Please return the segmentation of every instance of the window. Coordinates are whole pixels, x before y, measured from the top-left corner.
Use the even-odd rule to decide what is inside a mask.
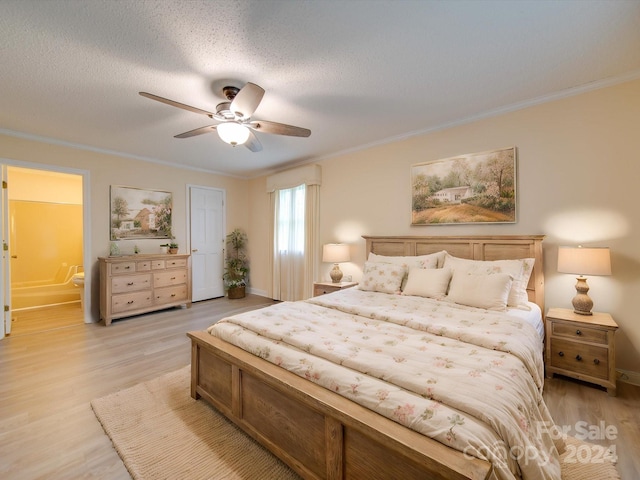
[[[277,250],[280,255],[291,255],[295,254],[304,255],[305,251],[305,199],[306,189],[304,184],[300,186],[288,189],[278,191],[278,197],[276,217],[277,228],[276,239]]]

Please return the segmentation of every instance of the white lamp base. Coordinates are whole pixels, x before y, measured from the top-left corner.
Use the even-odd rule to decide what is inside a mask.
[[[339,265],[335,263],[333,268],[330,272],[330,276],[332,280],[332,283],[340,283],[343,276],[343,272],[340,270]]]

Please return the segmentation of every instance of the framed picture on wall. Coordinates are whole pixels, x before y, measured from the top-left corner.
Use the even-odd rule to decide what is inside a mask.
[[[171,238],[172,200],[172,193],[168,192],[130,187],[111,185],[110,190],[110,240],[160,239]]]
[[[411,196],[412,202],[411,225],[436,225],[492,223],[516,223],[516,147],[511,147],[485,152],[461,155],[455,157],[412,165],[411,170]]]

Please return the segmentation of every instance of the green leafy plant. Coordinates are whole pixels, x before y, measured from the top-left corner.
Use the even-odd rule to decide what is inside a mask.
[[[248,259],[246,255],[247,235],[240,229],[235,229],[226,236],[226,248],[225,271],[223,275],[224,284],[227,290],[233,288],[246,286],[248,282],[248,276],[249,270],[248,263]]]

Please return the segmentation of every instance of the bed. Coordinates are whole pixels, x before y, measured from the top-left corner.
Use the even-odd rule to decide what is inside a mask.
[[[542,381],[542,332],[523,321],[517,329],[527,347],[513,346],[508,336],[491,343],[497,332],[479,339],[480,346],[467,343],[466,335],[476,331],[474,315],[490,318],[494,324],[515,322],[502,313],[455,304],[442,299],[375,291],[365,280],[370,269],[393,264],[391,257],[423,259],[440,274],[466,259],[481,265],[503,260],[527,259],[532,268],[523,287],[528,307],[520,310],[544,312],[544,285],[541,235],[525,236],[365,237],[368,256],[361,286],[301,302],[287,302],[222,321],[209,332],[188,332],[192,342],[191,396],[208,402],[307,479],[416,478],[458,479],[504,478],[560,478],[556,455],[562,444],[543,431],[553,424],[541,399]],[[484,395],[481,384],[467,383],[467,377],[482,376],[486,371],[470,369],[459,389],[452,384],[456,369],[447,371],[449,358],[434,350],[449,345],[472,356],[479,350],[491,365],[509,361],[530,372],[526,375],[514,374],[527,396],[514,404],[526,404],[526,415],[515,416],[526,428],[481,411],[479,420],[470,418],[465,409],[491,409],[491,403],[503,403],[509,408],[510,391],[499,391],[488,406],[468,406]],[[426,341],[430,347],[418,346],[437,366],[415,364],[415,357],[398,354],[385,362],[369,359],[370,350],[346,351],[333,338],[322,341],[327,347],[322,353],[309,339],[317,338],[314,329],[323,322],[352,344],[356,334],[342,332],[350,324],[368,340],[377,334],[396,336],[411,349]],[[414,319],[413,312],[428,309],[445,311],[445,317],[459,323],[443,335],[444,326],[431,324],[414,327],[423,332],[405,334],[408,318]],[[377,408],[388,402],[378,413],[370,404],[374,401],[359,392],[348,379],[334,380],[328,372],[345,366],[353,378],[366,379],[356,387],[378,394]],[[413,395],[407,405],[426,405],[420,415],[402,408],[405,395]],[[391,377],[399,377],[399,387],[379,388],[380,382],[388,382]],[[261,337],[262,346],[244,345],[246,337]],[[446,391],[453,404],[442,407],[438,396]],[[402,281],[404,290],[416,287],[411,274]],[[293,350],[283,338],[291,332],[300,338],[292,340]],[[379,365],[358,373],[357,363]],[[468,421],[463,430],[457,426],[462,415]],[[438,418],[451,421],[448,429],[443,428]],[[371,351],[386,354],[388,350],[372,346]],[[284,317],[292,317],[295,327],[285,324]],[[513,449],[514,444],[522,448],[514,460]],[[500,272],[491,281],[510,276]],[[269,333],[261,322],[273,323]],[[420,268],[416,274],[435,274]],[[396,267],[382,267],[394,273]],[[498,440],[490,436],[499,431]],[[403,363],[397,369],[392,362]],[[501,436],[509,437],[506,445]],[[527,438],[519,438],[525,430]],[[245,326],[257,331],[245,331]],[[441,367],[442,373],[432,373]]]

